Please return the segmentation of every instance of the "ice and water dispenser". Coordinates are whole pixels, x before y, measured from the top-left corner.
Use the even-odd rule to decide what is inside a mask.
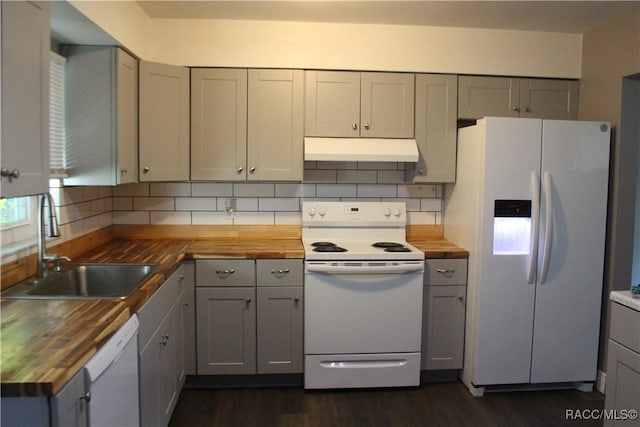
[[[531,235],[531,200],[495,200],[494,217],[493,255],[525,255],[530,253]]]

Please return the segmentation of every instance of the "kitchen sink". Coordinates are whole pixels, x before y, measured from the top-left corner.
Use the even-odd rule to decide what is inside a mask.
[[[0,298],[13,299],[124,299],[131,294],[152,274],[158,269],[159,264],[93,263],[71,263],[64,266],[61,272],[50,271],[46,277],[40,279],[32,278],[11,287],[0,294]]]

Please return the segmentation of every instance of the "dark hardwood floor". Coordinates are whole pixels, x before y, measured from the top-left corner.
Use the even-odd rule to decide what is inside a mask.
[[[254,426],[302,427],[385,426],[391,427],[414,426],[498,426],[502,427],[531,426],[601,426],[603,422],[566,419],[566,411],[603,409],[605,396],[599,392],[585,393],[575,390],[533,391],[489,393],[475,399],[460,382],[448,383],[427,383],[417,388],[397,389],[319,391],[305,391],[302,387],[276,388],[183,389],[170,423],[170,427],[227,426],[237,427]]]

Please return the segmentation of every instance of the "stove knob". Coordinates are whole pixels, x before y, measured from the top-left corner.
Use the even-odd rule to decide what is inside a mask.
[[[388,208],[387,207],[384,211],[384,216],[389,217],[390,217],[391,213],[390,209]]]
[[[323,207],[322,206],[319,210],[319,215],[322,217],[324,217],[326,214],[327,213],[325,208]]]
[[[394,214],[396,217],[400,217],[401,215],[401,210],[399,208],[395,208],[394,210]]]
[[[311,207],[308,212],[308,214],[312,217],[314,217],[316,213],[316,212],[315,208]]]

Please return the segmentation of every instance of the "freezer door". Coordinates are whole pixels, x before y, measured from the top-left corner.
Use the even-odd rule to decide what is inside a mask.
[[[531,377],[531,383],[594,381],[596,377],[606,223],[610,134],[608,123],[598,122],[550,121],[543,121],[542,167],[541,174],[548,177],[548,182],[541,187],[540,260],[536,295]],[[551,203],[552,218],[546,217],[548,203]],[[548,265],[543,265],[543,258],[548,258]],[[546,233],[552,240],[544,242]],[[552,222],[551,234],[547,232]]]
[[[529,283],[530,250],[519,250],[514,253],[505,253],[495,248],[494,231],[498,231],[496,225],[496,200],[533,200],[537,197],[532,182],[532,173],[539,174],[540,161],[542,120],[533,119],[486,118],[485,152],[486,160],[483,178],[485,184],[482,205],[482,221],[483,239],[480,254],[472,254],[479,257],[479,271],[469,271],[469,300],[473,305],[469,313],[473,319],[466,325],[474,329],[472,347],[464,350],[474,352],[471,382],[480,385],[525,383],[529,381],[535,293],[535,283]]]

